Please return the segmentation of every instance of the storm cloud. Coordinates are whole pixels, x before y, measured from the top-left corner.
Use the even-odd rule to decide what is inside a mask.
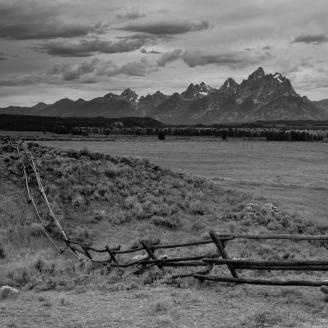
[[[292,41],[295,43],[304,43],[319,44],[328,42],[328,38],[326,35],[322,34],[314,34],[312,35],[301,35],[297,37]]]
[[[138,12],[126,12],[128,13],[121,14],[117,14],[116,17],[123,20],[135,20],[141,18],[146,17],[146,15]]]
[[[141,94],[160,90],[166,93],[180,92],[188,84],[203,81],[215,87],[221,85],[229,75],[240,81],[260,65],[268,72],[279,72],[291,79],[297,92],[312,99],[327,98],[328,90],[326,86],[327,74],[320,73],[320,69],[327,66],[328,42],[327,0],[290,0],[286,1],[244,0],[226,1],[200,0],[180,0],[172,1],[152,0],[147,2],[126,0],[0,0],[0,58],[1,84],[0,106],[16,105],[18,97],[23,105],[25,94],[27,102],[37,99],[46,102],[62,95],[100,96],[109,91],[129,87],[135,89]],[[319,89],[313,80],[321,81]]]
[[[100,60],[95,58],[91,60],[86,60],[78,64],[71,64],[67,63],[63,64],[57,64],[45,71],[34,74],[30,74],[18,76],[11,79],[6,79],[0,80],[0,86],[18,86],[44,83],[55,84],[60,84],[64,82],[72,82],[95,83],[104,79],[120,75],[142,77],[149,73],[157,70],[157,66],[149,62],[144,58],[142,58],[138,61],[129,62],[123,65],[119,65],[112,61]]]
[[[120,75],[120,74],[130,76],[143,76],[148,73],[152,71],[156,70],[156,67],[149,63],[146,59],[142,58],[140,61],[136,61],[127,63],[123,65],[118,65],[112,61],[103,61],[95,59],[89,61],[85,61],[78,65],[72,65],[68,64],[58,65],[53,66],[46,74],[51,77],[56,75],[60,80],[69,81],[76,81],[80,80],[85,81],[91,81],[91,80],[96,82],[99,78],[104,76],[109,77]]]
[[[97,38],[89,40],[81,40],[77,42],[73,42],[65,40],[59,41],[48,42],[43,44],[37,48],[44,51],[50,55],[66,57],[86,57],[91,56],[95,53],[111,54],[118,53],[130,52],[138,49],[144,46],[153,42],[153,39],[145,36],[139,38],[135,37],[131,38],[126,38],[115,41],[111,41],[101,40]]]
[[[64,21],[60,18],[60,14],[57,8],[53,4],[52,6],[46,5],[40,1],[31,1],[5,0],[0,2],[0,38],[15,40],[44,39],[63,38],[70,38],[84,36],[93,33],[97,34],[102,33],[107,29],[107,25],[100,22],[92,24]]]
[[[130,24],[118,29],[126,31],[135,32],[148,33],[156,35],[168,35],[183,34],[189,32],[195,31],[199,31],[209,29],[210,25],[208,21],[203,21],[199,23],[195,23],[187,21],[183,22],[162,22],[148,23]]]
[[[255,64],[261,60],[258,57],[253,55],[252,57],[243,53],[235,53],[207,54],[203,52],[199,51],[183,51],[180,49],[176,49],[165,53],[164,52],[157,62],[159,66],[164,66],[173,61],[180,59],[186,64],[190,67],[203,66],[213,64],[217,65],[226,66],[234,69],[238,68],[242,68],[247,66],[251,64]]]

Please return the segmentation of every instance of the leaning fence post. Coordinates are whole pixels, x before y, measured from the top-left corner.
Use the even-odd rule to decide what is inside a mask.
[[[91,260],[92,260],[92,257],[87,248],[87,247],[80,245],[84,252],[87,257]]]
[[[214,231],[209,231],[209,234],[217,248],[220,255],[225,259],[229,259],[229,257],[227,253],[221,240],[218,239]],[[234,278],[238,278],[238,275],[236,271],[233,266],[234,265],[228,264],[227,265],[227,266],[230,272]]]
[[[149,257],[156,261],[156,265],[160,270],[162,267],[161,263],[158,262],[158,260],[154,254],[153,250],[149,246],[147,242],[141,240],[140,243],[146,251],[148,253]]]
[[[112,260],[115,264],[118,264],[118,262],[114,254],[110,249],[108,245],[105,245],[105,248],[108,253],[110,257],[110,259],[109,264]]]

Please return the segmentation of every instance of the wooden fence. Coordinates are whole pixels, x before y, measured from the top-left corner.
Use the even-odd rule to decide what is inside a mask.
[[[231,259],[228,254],[225,246],[227,242],[242,238],[259,240],[270,239],[282,239],[294,241],[307,241],[311,240],[318,241],[328,241],[328,235],[259,235],[221,234],[210,230],[208,239],[203,240],[172,244],[151,244],[141,240],[139,248],[127,249],[123,249],[119,246],[112,248],[106,247],[99,249],[73,241],[67,241],[81,248],[77,251],[84,254],[95,263],[106,265],[112,267],[118,267],[125,268],[133,266],[139,267],[137,273],[141,272],[155,265],[160,269],[167,267],[205,267],[202,271],[188,273],[171,276],[174,279],[179,278],[192,277],[202,281],[207,280],[219,282],[242,284],[248,284],[280,286],[308,286],[319,287],[324,285],[328,285],[328,280],[319,281],[305,280],[299,280],[253,279],[240,277],[240,271],[244,270],[289,271],[328,271],[328,260],[265,260]],[[211,244],[216,246],[216,254],[178,257],[162,257],[156,254],[156,250],[163,249],[176,248],[207,245],[205,244]],[[117,256],[121,254],[137,253],[142,251],[146,255],[143,259],[125,261],[119,260]],[[209,274],[215,266],[226,266],[231,276],[214,276]],[[93,260],[92,252],[108,254],[108,259],[102,260]]]
[[[328,260],[317,261],[309,260],[296,261],[290,260],[268,261],[230,258],[226,248],[227,243],[237,239],[243,239],[262,240],[275,239],[297,241],[328,241],[328,235],[276,235],[225,234],[209,231],[208,238],[196,241],[168,244],[161,244],[160,241],[151,243],[146,240],[140,240],[138,247],[122,249],[121,245],[113,247],[106,246],[99,248],[77,241],[72,240],[65,231],[51,207],[43,187],[39,172],[32,155],[25,144],[16,140],[11,140],[9,144],[16,149],[19,155],[23,154],[24,158],[22,167],[28,198],[33,207],[39,222],[43,225],[45,234],[53,246],[62,253],[68,248],[77,258],[86,257],[95,265],[102,265],[114,268],[120,268],[137,267],[136,274],[155,266],[161,271],[166,267],[180,267],[197,268],[190,272],[171,276],[172,279],[190,277],[196,278],[202,281],[206,280],[220,282],[242,284],[291,286],[319,286],[328,285],[328,280],[319,281],[303,280],[251,279],[240,277],[241,270],[320,271],[328,271]],[[62,240],[66,246],[65,250],[61,249],[47,231],[44,220],[41,216],[31,192],[29,181],[28,172],[33,173],[38,190],[44,202],[53,221],[61,232]],[[181,257],[169,257],[158,254],[158,250],[195,247],[211,244],[215,247],[211,256],[207,254]],[[209,275],[215,266],[226,266],[231,276]],[[139,258],[122,259],[123,255],[139,254]],[[101,253],[103,258],[97,259]],[[26,170],[28,165],[31,171]]]

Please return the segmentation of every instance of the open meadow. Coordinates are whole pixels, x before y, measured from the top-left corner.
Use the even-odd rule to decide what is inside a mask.
[[[327,164],[328,156],[328,144],[320,142],[268,142],[246,141],[231,141],[223,142],[219,139],[198,137],[190,138],[169,138],[165,141],[159,141],[154,137],[140,137],[128,138],[123,136],[113,141],[96,142],[80,141],[45,141],[40,143],[50,145],[63,149],[87,149],[112,155],[129,156],[140,158],[146,158],[162,166],[176,171],[188,173],[208,178],[217,183],[221,186],[251,193],[258,197],[264,197],[273,202],[278,202],[281,207],[304,218],[324,225],[328,224],[328,168]]]
[[[161,142],[153,138],[125,137],[105,141],[46,141],[28,144],[28,148],[34,158],[51,205],[71,239],[98,247],[121,245],[123,249],[136,249],[142,240],[154,241],[158,238],[163,244],[208,238],[210,229],[224,233],[255,234],[327,234],[325,210],[326,176],[325,161],[327,157],[326,143],[281,143],[233,141],[223,142],[217,139],[171,139]],[[225,283],[201,282],[193,278],[170,279],[171,275],[197,272],[199,268],[158,268],[154,266],[138,275],[134,267],[126,268],[95,266],[86,258],[78,260],[66,249],[58,231],[49,221],[49,213],[38,191],[36,182],[26,157],[4,141],[0,148],[0,283],[18,288],[19,295],[11,300],[0,295],[0,327],[13,328],[36,327],[89,328],[93,327],[188,328],[210,327],[235,328],[293,327],[297,328],[328,327],[328,318],[322,294],[318,288],[235,285]],[[233,259],[292,260],[325,260],[328,245],[323,241],[309,241],[295,242],[288,240],[233,240],[227,243],[226,250]],[[316,272],[237,270],[243,277],[262,279],[296,279],[325,280],[325,273]],[[61,254],[56,251],[45,237],[43,226],[37,219],[28,201],[22,171],[22,162],[28,167],[28,181],[47,232],[65,252]],[[161,256],[218,256],[213,244],[174,249],[159,250]],[[228,270],[224,267],[214,267],[212,274],[228,276]],[[131,254],[117,256],[120,264],[134,261]],[[94,258],[101,260],[105,256],[96,254]],[[302,217],[311,218],[308,223]]]

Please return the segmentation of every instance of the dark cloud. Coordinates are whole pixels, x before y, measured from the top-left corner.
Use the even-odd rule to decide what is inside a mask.
[[[195,23],[187,21],[183,22],[164,22],[148,23],[130,24],[118,29],[127,31],[134,32],[148,33],[156,35],[170,35],[181,34],[193,31],[199,31],[209,29],[210,25],[208,21],[203,21],[199,23]]]
[[[323,43],[328,42],[328,38],[326,35],[322,34],[316,34],[318,35],[312,34],[314,35],[301,35],[297,37],[293,40],[293,43],[304,43],[319,44]]]
[[[128,13],[121,14],[117,14],[116,17],[120,19],[127,20],[135,20],[141,18],[146,17],[146,15],[138,12],[126,12]]]
[[[266,46],[262,47],[262,50],[270,50],[273,48],[270,46]]]
[[[86,74],[91,73],[95,71],[99,62],[97,59],[95,59],[91,61],[85,61],[78,65],[65,64],[53,66],[47,73],[47,75],[52,76],[60,76],[61,79],[67,81],[78,80],[82,76]]]
[[[139,61],[132,62],[122,65],[117,65],[111,61],[101,61],[97,59],[94,59],[90,61],[85,61],[78,65],[62,64],[64,65],[57,65],[51,68],[46,74],[51,77],[56,75],[60,80],[69,81],[78,81],[82,82],[89,81],[99,81],[99,77],[111,77],[116,76],[120,74],[130,76],[143,76],[150,72],[156,70],[156,67],[147,61],[147,60],[143,58]]]
[[[97,38],[90,40],[81,40],[78,42],[62,41],[48,42],[41,45],[37,48],[51,55],[66,57],[86,57],[91,56],[95,53],[101,53],[110,54],[117,53],[130,52],[138,49],[144,46],[153,42],[153,39],[145,36],[141,36],[143,37],[123,38],[116,41],[111,41],[101,40]]]
[[[170,62],[180,59],[186,64],[190,67],[203,66],[211,64],[214,64],[223,66],[227,66],[233,69],[246,67],[250,64],[260,63],[263,58],[259,56],[254,56],[250,57],[244,54],[236,53],[211,54],[207,54],[199,51],[183,51],[180,49],[176,49],[169,52],[162,54],[158,61],[158,66],[164,66]]]
[[[162,54],[162,52],[155,50],[150,50],[143,48],[140,50],[141,53],[146,54]]]
[[[46,71],[34,74],[22,75],[11,78],[0,80],[0,86],[20,86],[44,83],[49,84],[61,84],[64,82],[93,83],[105,80],[111,77],[121,75],[142,77],[149,73],[158,70],[157,66],[149,62],[144,58],[142,58],[138,61],[129,62],[120,66],[111,61],[104,61],[94,58],[95,59],[84,61],[78,64],[56,64]]]
[[[183,55],[182,59],[189,67],[201,66],[210,64],[214,64],[218,65],[227,66],[231,68],[241,68],[246,66],[250,63],[248,57],[244,56],[238,56],[232,53],[224,54],[204,54],[197,52],[186,51]]]
[[[62,37],[65,38],[69,38],[83,36],[93,33],[98,34],[103,33],[108,27],[107,25],[100,23],[90,25],[90,24],[75,23],[65,22],[61,20],[59,10],[56,6],[52,5],[53,6],[46,5],[46,2],[33,0],[31,1],[5,0],[0,2],[0,38],[16,40],[41,39],[50,39]]]
[[[182,57],[183,51],[180,49],[175,49],[173,50],[162,54],[162,55],[158,60],[157,62],[158,66],[163,67],[167,64],[178,59]]]
[[[117,67],[112,70],[107,71],[107,76],[112,76],[121,74],[131,76],[144,76],[149,73],[157,70],[155,66],[145,60],[140,60],[142,61],[131,62],[121,66]]]
[[[6,60],[5,54],[1,52],[0,53],[0,60],[3,60],[1,61]]]

